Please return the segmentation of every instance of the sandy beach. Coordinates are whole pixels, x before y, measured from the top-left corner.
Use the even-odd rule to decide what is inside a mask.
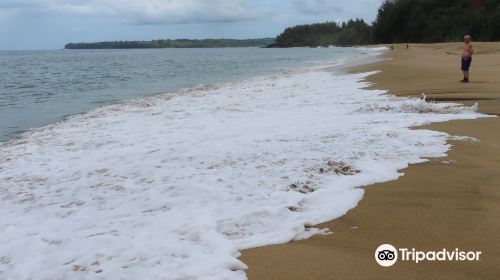
[[[475,137],[480,141],[452,141],[453,147],[446,158],[431,159],[428,163],[414,165],[402,171],[405,175],[399,180],[367,187],[365,196],[358,206],[339,219],[317,226],[330,228],[334,234],[326,236],[317,236],[308,240],[244,251],[240,259],[250,267],[247,271],[249,279],[261,280],[300,279],[500,279],[500,245],[497,241],[500,236],[500,118],[486,118],[482,119],[434,124],[423,128],[446,132],[452,135]],[[476,50],[471,71],[471,84],[460,84],[459,54],[462,43],[446,43],[448,44],[413,45],[407,50],[405,45],[395,45],[395,50],[387,53],[384,60],[377,63],[355,67],[352,72],[382,71],[368,78],[373,84],[372,89],[384,89],[395,95],[420,97],[424,92],[430,100],[459,102],[470,105],[478,102],[480,112],[500,116],[500,43],[474,43]],[[476,262],[425,262],[417,264],[409,262],[399,262],[391,268],[380,267],[374,260],[374,250],[384,242],[400,247],[428,250],[454,249],[482,251],[481,260]]]

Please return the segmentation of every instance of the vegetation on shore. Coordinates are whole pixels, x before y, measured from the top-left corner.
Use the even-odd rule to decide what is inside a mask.
[[[339,24],[335,22],[318,23],[309,25],[300,25],[293,27],[287,28],[283,33],[278,36],[273,44],[269,45],[269,47],[292,47],[341,45],[355,45],[368,44],[372,42],[372,27],[361,19],[354,20],[351,20],[345,23]]]
[[[448,41],[460,41],[466,33],[472,35],[474,40],[483,41],[495,41],[500,40],[500,1],[495,0],[389,0],[383,3],[379,10],[375,21],[371,26],[360,19],[352,20],[340,24],[333,22],[320,23],[308,25],[301,25],[288,28],[276,38],[276,42],[269,47],[293,47],[339,45],[344,46],[377,43],[428,43]]]
[[[65,46],[66,49],[123,49],[146,48],[211,48],[234,47],[261,47],[266,46],[274,42],[274,38],[264,38],[262,39],[246,39],[242,40],[232,39],[210,39],[196,40],[182,39],[172,40],[168,39],[164,40],[142,41],[113,41],[105,42],[83,43],[70,43]]]

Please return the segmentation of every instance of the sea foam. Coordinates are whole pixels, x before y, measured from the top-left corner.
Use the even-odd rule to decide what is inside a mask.
[[[0,144],[0,279],[245,279],[245,265],[237,259],[242,249],[303,239],[315,234],[328,234],[326,229],[314,229],[313,225],[337,218],[356,206],[363,196],[362,186],[395,179],[402,175],[400,170],[412,163],[424,162],[425,158],[445,156],[450,147],[446,133],[408,127],[434,122],[481,117],[474,109],[453,104],[428,103],[423,100],[389,96],[383,91],[361,89],[369,84],[361,81],[371,73],[342,75],[321,71],[312,71],[259,78],[107,106],[28,133],[19,139]]]

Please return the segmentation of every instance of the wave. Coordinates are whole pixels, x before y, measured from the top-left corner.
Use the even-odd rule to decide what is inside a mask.
[[[361,80],[372,73],[342,75],[321,71],[311,71],[254,79],[111,105],[28,133],[19,139],[0,145],[0,243],[0,279],[66,279],[78,277],[93,279],[185,279],[192,278],[215,279],[244,279],[246,266],[237,259],[242,249],[303,239],[315,234],[329,234],[327,229],[315,229],[313,225],[338,218],[357,205],[364,193],[360,186],[396,179],[402,174],[398,170],[431,157],[443,157],[450,147],[447,133],[409,128],[424,123],[481,117],[474,109],[454,104],[432,104],[422,100],[389,96],[385,91],[362,90],[367,84]]]
[[[391,96],[386,96],[385,100],[381,99],[376,102],[368,102],[364,107],[359,110],[359,112],[379,112],[402,113],[415,113],[420,114],[424,113],[447,114],[474,114],[478,109],[478,103],[470,107],[463,106],[462,104],[441,102],[441,103],[427,101],[424,93],[422,99],[414,98],[406,98]]]

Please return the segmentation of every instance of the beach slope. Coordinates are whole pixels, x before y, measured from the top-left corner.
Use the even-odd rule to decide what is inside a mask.
[[[424,128],[446,132],[452,135],[474,137],[480,141],[452,141],[453,147],[446,158],[431,159],[428,163],[414,165],[404,170],[405,176],[395,181],[367,187],[365,196],[358,206],[339,219],[318,226],[331,228],[333,235],[314,237],[308,240],[244,251],[241,260],[249,266],[247,273],[249,278],[261,280],[328,279],[498,279],[500,272],[500,245],[498,241],[500,233],[500,118],[485,118],[481,119],[432,124]],[[424,92],[430,100],[459,102],[471,105],[477,102],[482,113],[500,116],[500,43],[475,43],[476,53],[471,70],[471,84],[458,84],[461,77],[459,62],[460,43],[426,45],[410,45],[409,49],[402,45],[395,45],[395,50],[387,53],[386,59],[378,63],[356,67],[352,72],[382,71],[368,78],[373,84],[372,89],[385,89],[396,95],[420,97]],[[409,262],[399,262],[391,268],[380,267],[374,260],[374,250],[383,243],[426,251],[458,248],[467,251],[482,251],[481,260],[476,262],[425,262],[417,264]]]

